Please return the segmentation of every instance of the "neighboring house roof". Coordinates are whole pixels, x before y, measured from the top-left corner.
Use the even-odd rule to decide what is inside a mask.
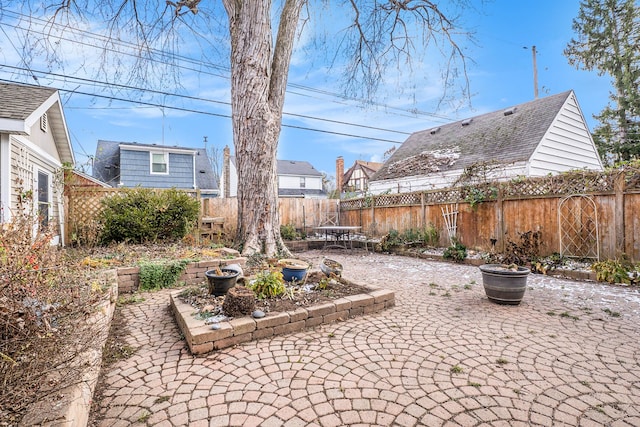
[[[369,162],[360,160],[356,160],[352,166],[344,173],[343,182],[345,186],[350,179],[353,172],[357,169],[362,170],[367,179],[371,179],[371,178],[383,165],[383,163],[377,162]]]
[[[277,160],[277,175],[285,175],[308,176],[322,176],[322,174],[313,167],[309,162],[305,161],[283,160]]]
[[[316,170],[313,165],[306,161],[284,160],[277,160],[277,172],[276,170],[277,175],[284,175],[307,176],[322,176],[322,173]],[[235,166],[237,161],[235,156],[230,156],[229,158],[231,163]]]
[[[218,189],[219,185],[218,178],[215,174],[205,148],[197,148],[197,154],[195,158],[196,178],[196,184],[199,189]]]
[[[102,140],[98,140],[96,148],[96,153],[93,162],[92,175],[99,180],[109,184],[114,187],[119,183],[120,173],[120,155],[119,148],[120,142]]]
[[[315,169],[313,165],[306,161],[284,160],[277,160],[276,169],[276,173],[278,177],[311,177],[314,179],[322,178],[322,173]],[[326,197],[327,194],[325,190],[312,188],[281,188],[282,182],[279,178],[278,195],[282,197],[311,197],[315,196]],[[229,156],[228,168],[230,169],[229,177],[232,184],[235,180],[235,184],[230,185],[230,196],[235,198],[237,191],[237,173],[236,166],[237,160],[236,156]],[[228,166],[223,166],[223,169]]]
[[[373,177],[372,181],[383,180],[463,169],[481,162],[491,162],[501,164],[509,164],[529,160],[570,96],[574,91],[567,91],[556,95],[538,99],[506,109],[484,114],[468,119],[413,133]]]
[[[21,135],[28,135],[32,126],[46,113],[48,124],[51,129],[56,148],[62,162],[74,163],[75,161],[60,100],[57,89],[45,87],[10,83],[0,83],[0,106],[0,132]]]
[[[134,149],[147,149],[150,151],[161,149],[186,151],[196,153],[195,158],[195,162],[196,184],[197,188],[207,190],[218,189],[218,180],[214,173],[206,152],[205,148],[191,148],[176,146],[165,146],[154,144],[145,144],[126,142],[99,140],[97,144],[93,167],[93,176],[102,181],[108,183],[112,186],[117,186],[120,179],[120,147]]]

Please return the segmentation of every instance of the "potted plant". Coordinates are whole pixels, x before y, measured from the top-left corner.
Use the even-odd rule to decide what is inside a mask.
[[[482,273],[483,283],[485,292],[490,301],[502,304],[518,305],[522,300],[526,290],[527,278],[531,269],[513,264],[508,265],[504,264],[485,264],[479,266]]]
[[[308,263],[304,261],[296,259],[282,259],[278,261],[278,265],[282,267],[282,273],[284,282],[290,282],[294,281],[300,282],[304,280],[310,267]]]
[[[238,277],[240,273],[236,269],[222,268],[216,268],[211,270],[208,270],[204,273],[208,280],[209,286],[209,293],[216,296],[221,296],[226,294],[229,289],[235,286]]]

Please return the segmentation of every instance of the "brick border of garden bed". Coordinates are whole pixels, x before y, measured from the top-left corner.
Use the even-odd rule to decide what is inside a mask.
[[[246,264],[246,257],[235,257],[223,259],[221,258],[211,260],[199,261],[187,264],[184,271],[177,280],[178,283],[183,283],[187,285],[193,285],[201,283],[207,280],[205,272],[214,268],[227,266],[233,264],[237,264],[244,268]],[[120,293],[129,293],[139,291],[139,275],[140,267],[119,267],[117,271],[118,289]]]
[[[390,290],[370,288],[369,292],[345,297],[310,307],[297,309],[293,311],[267,313],[264,318],[255,319],[249,316],[241,317],[218,323],[219,329],[214,330],[211,325],[206,325],[204,320],[195,318],[196,309],[179,298],[180,290],[170,293],[171,307],[179,327],[185,339],[192,354],[197,355],[229,347],[249,341],[297,332],[301,330],[348,319],[359,316],[378,312],[395,305],[395,293]]]

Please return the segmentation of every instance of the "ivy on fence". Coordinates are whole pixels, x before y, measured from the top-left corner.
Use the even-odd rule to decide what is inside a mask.
[[[519,199],[552,196],[561,196],[573,194],[609,194],[614,192],[614,185],[616,178],[621,172],[625,173],[625,188],[630,191],[640,190],[640,168],[634,167],[628,167],[621,169],[604,172],[584,171],[570,171],[558,175],[532,178],[515,178],[509,181],[501,182],[487,182],[435,190],[407,193],[376,195],[365,198],[341,200],[341,210],[356,210],[370,207],[413,206],[424,204],[434,204],[464,202],[475,204],[485,201],[496,200],[500,192],[503,199]]]

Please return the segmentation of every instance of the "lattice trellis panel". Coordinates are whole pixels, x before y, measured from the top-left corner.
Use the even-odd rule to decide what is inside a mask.
[[[568,257],[589,258],[599,259],[600,252],[597,207],[594,201],[591,197],[584,195],[571,195],[559,201],[558,210],[559,237],[560,245],[560,255]]]

